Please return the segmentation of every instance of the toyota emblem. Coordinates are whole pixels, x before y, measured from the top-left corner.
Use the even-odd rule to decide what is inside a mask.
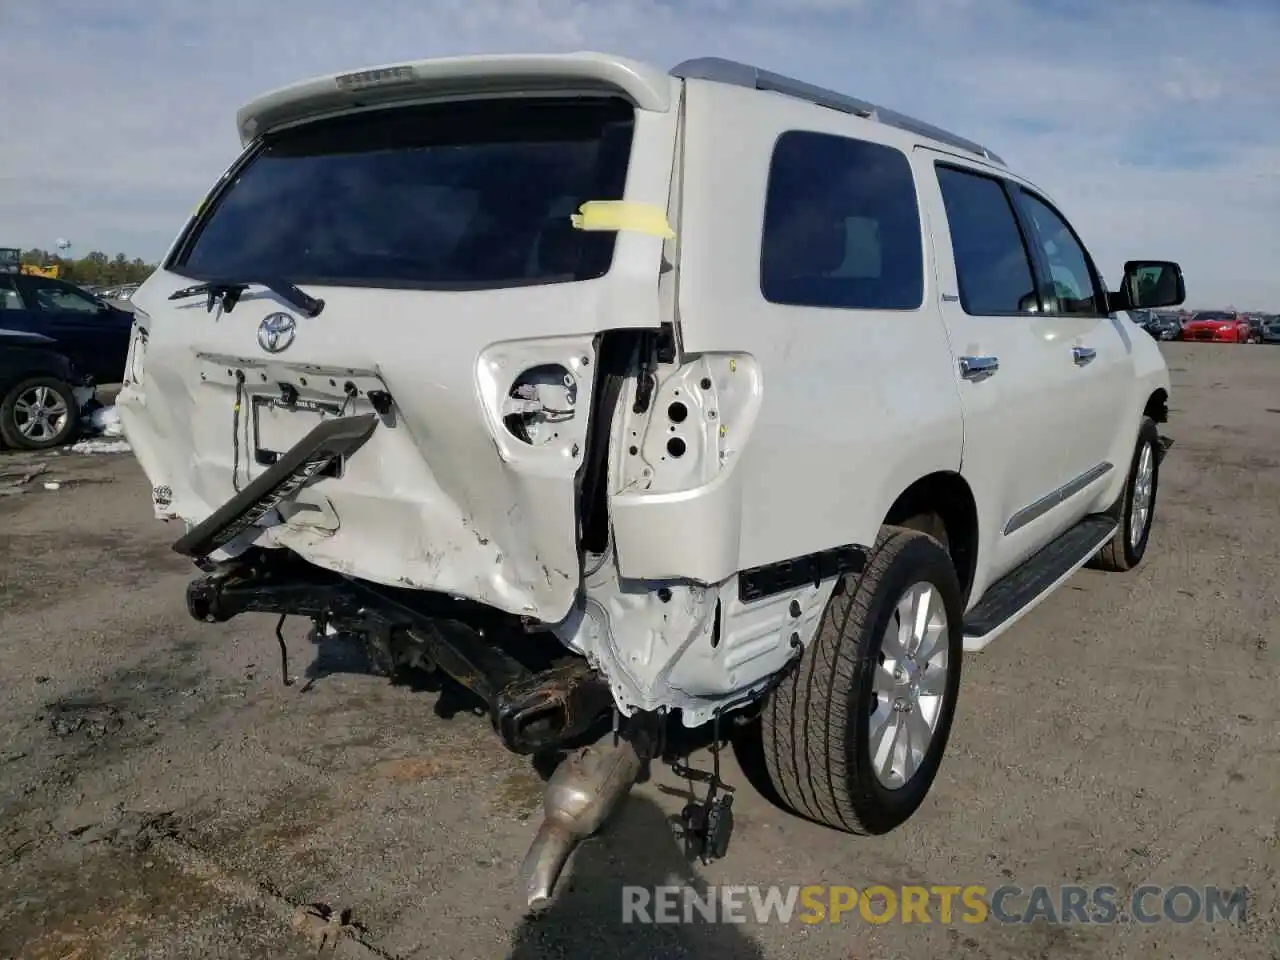
[[[264,350],[270,353],[278,353],[288,348],[293,341],[296,333],[296,319],[289,314],[277,312],[269,315],[263,319],[259,326],[257,338],[260,345]]]

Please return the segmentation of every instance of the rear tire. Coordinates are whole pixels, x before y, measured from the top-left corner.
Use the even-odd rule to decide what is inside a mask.
[[[782,802],[797,814],[845,832],[882,835],[906,821],[923,802],[934,780],[949,738],[960,683],[963,609],[960,583],[948,552],[934,537],[915,531],[889,526],[881,535],[861,576],[846,576],[838,582],[815,635],[802,656],[800,665],[773,691],[764,706],[760,728],[765,764],[772,784]],[[900,647],[899,604],[916,596],[929,612],[925,641],[916,645],[917,632]],[[917,735],[904,743],[878,734],[896,729],[901,734]]]
[[[46,376],[32,376],[19,381],[0,399],[0,436],[9,447],[20,450],[46,450],[66,444],[75,434],[79,424],[79,408],[72,388],[61,380]]]
[[[1144,416],[1141,422],[1128,479],[1117,508],[1114,513],[1119,525],[1112,539],[1099,551],[1090,566],[1110,572],[1124,572],[1137,567],[1144,557],[1154,519],[1158,489],[1160,462],[1160,438],[1154,420]]]
[[[899,526],[924,533],[934,538],[949,552],[950,546],[946,525],[941,516],[936,513],[929,512],[919,514],[902,521]]]

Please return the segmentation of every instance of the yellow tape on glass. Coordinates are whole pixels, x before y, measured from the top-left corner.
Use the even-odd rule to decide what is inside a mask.
[[[571,216],[572,225],[577,229],[587,231],[623,231],[644,233],[670,239],[676,236],[668,221],[664,210],[654,205],[627,201],[588,201],[581,205],[578,213]]]

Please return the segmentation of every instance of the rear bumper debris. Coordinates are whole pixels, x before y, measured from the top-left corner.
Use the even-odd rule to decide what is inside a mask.
[[[610,718],[614,702],[607,683],[582,658],[569,654],[564,661],[542,668],[527,665],[514,654],[531,639],[515,618],[479,604],[429,592],[385,587],[317,568],[284,550],[251,550],[213,573],[193,580],[186,589],[189,615],[205,623],[219,623],[248,612],[304,617],[352,636],[392,637],[392,647],[414,651],[414,661],[446,674],[486,703],[492,724],[508,749],[519,754],[535,754],[577,739]]]
[[[368,439],[379,422],[375,415],[364,415],[324,420],[275,463],[201,523],[193,528],[172,546],[176,552],[197,559],[207,557],[233,540],[320,472],[354,452]]]

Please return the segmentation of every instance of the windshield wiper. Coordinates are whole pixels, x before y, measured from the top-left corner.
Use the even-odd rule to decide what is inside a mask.
[[[220,303],[224,312],[230,313],[246,289],[251,285],[256,284],[265,287],[309,317],[316,317],[325,306],[324,300],[312,297],[290,282],[278,278],[268,280],[258,279],[242,282],[220,281],[209,281],[181,289],[171,294],[168,300],[177,300],[202,295],[207,295],[207,310],[211,312],[215,304]]]

